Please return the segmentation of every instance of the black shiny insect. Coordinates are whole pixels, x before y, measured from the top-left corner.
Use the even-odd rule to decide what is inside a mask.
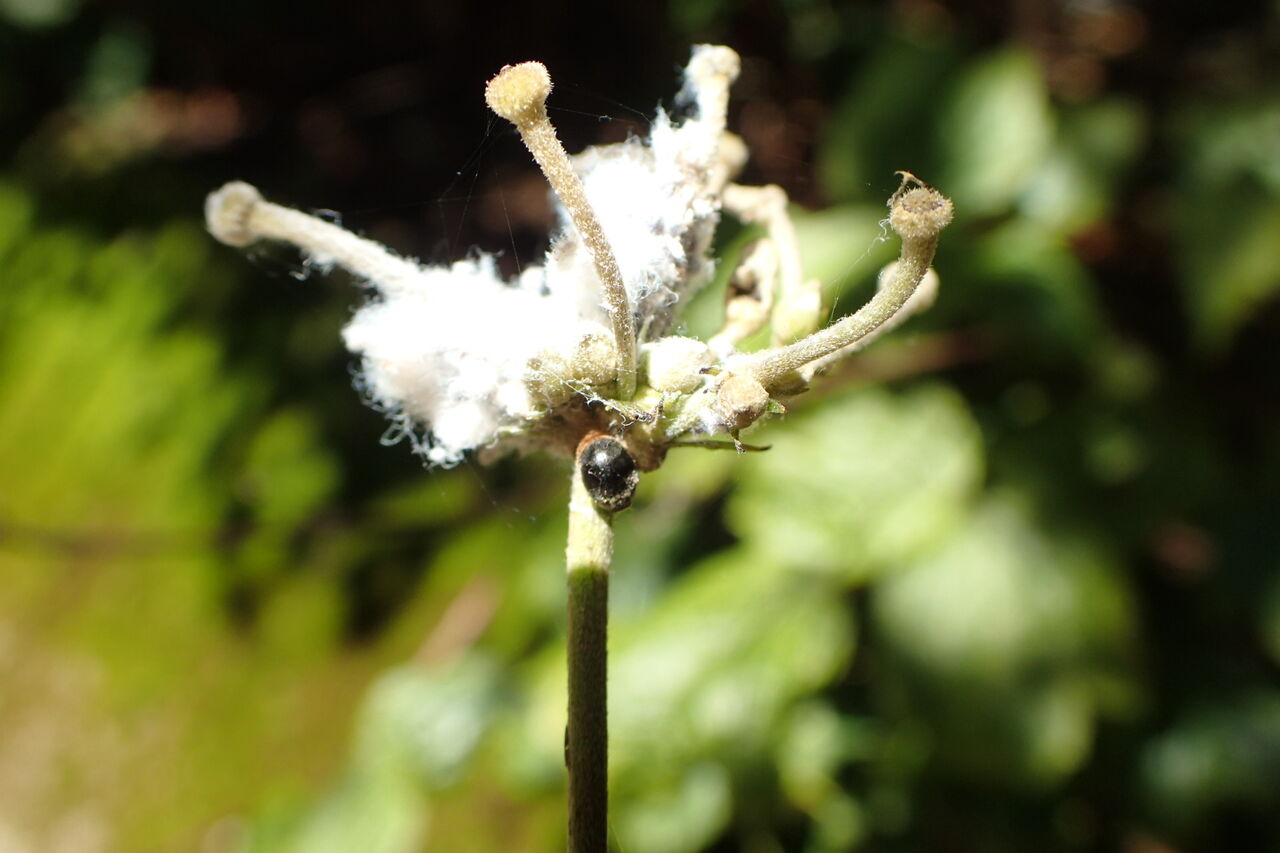
[[[601,509],[614,512],[627,508],[630,504],[639,480],[639,474],[634,459],[622,443],[612,437],[600,436],[585,443],[578,455],[578,462],[583,482],[592,498]]]

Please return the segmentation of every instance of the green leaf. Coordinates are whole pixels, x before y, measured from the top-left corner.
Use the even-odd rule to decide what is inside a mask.
[[[1277,776],[1277,758],[1280,754],[1280,694],[1273,690],[1256,690],[1240,696],[1215,697],[1212,703],[1181,715],[1171,726],[1147,744],[1139,769],[1149,805],[1162,820],[1184,831],[1209,819],[1215,809],[1230,807],[1241,814],[1251,811],[1260,816],[1273,817]]]
[[[960,398],[940,386],[927,386],[899,394],[877,389],[848,394],[809,408],[799,399],[791,416],[754,434],[751,439],[773,445],[770,451],[743,460],[742,484],[732,497],[726,514],[735,533],[769,560],[798,569],[835,573],[846,582],[861,581],[927,550],[950,532],[963,516],[983,473],[979,432]]]
[[[1280,197],[1259,197],[1251,192],[1221,193],[1183,210],[1183,284],[1197,340],[1205,350],[1217,351],[1226,345],[1236,330],[1250,318],[1259,307],[1280,293]]]
[[[801,255],[804,260],[804,276],[821,280],[827,298],[824,304],[828,304],[858,281],[873,281],[882,266],[895,258],[898,250],[897,240],[883,224],[888,209],[880,205],[845,205],[814,213],[793,209],[792,215]]]
[[[1055,231],[1066,233],[1082,228],[1110,215],[1118,189],[1118,183],[1133,160],[1143,139],[1143,114],[1137,105],[1119,98],[1094,102],[1062,114],[1060,130],[1042,166],[1032,178],[1021,200],[1021,207],[1029,218]]]
[[[1027,187],[1046,161],[1055,129],[1046,91],[1035,57],[1021,50],[1007,50],[981,59],[968,68],[951,94],[938,127],[939,145],[943,160],[943,174],[931,182],[943,188],[964,215],[991,215],[1006,210]]]
[[[1068,538],[1052,538],[1037,528],[1021,502],[1009,494],[991,498],[946,546],[901,572],[887,576],[874,590],[873,611],[876,628],[890,659],[901,665],[887,670],[899,685],[881,684],[877,688],[890,692],[905,689],[918,713],[933,726],[942,759],[966,773],[1029,784],[1052,784],[1075,770],[1088,757],[1097,710],[1105,703],[1117,713],[1133,706],[1132,694],[1118,697],[1111,675],[1125,665],[1134,623],[1132,610],[1123,582],[1103,553]]]

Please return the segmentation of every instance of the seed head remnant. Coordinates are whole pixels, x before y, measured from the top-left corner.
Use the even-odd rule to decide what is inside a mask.
[[[268,202],[250,185],[235,181],[211,194],[205,207],[209,231],[233,247],[270,239],[293,244],[314,262],[343,266],[369,285],[372,296],[343,329],[344,342],[362,361],[359,386],[403,431],[430,464],[452,466],[470,452],[483,459],[512,450],[544,449],[576,459],[598,505],[612,512],[629,504],[638,472],[656,468],[673,445],[744,446],[737,435],[770,411],[780,411],[777,399],[797,393],[820,371],[928,305],[938,278],[930,268],[939,233],[951,221],[952,202],[908,172],[889,201],[888,223],[902,239],[902,256],[882,274],[877,294],[862,309],[822,329],[818,282],[804,279],[784,193],[777,187],[745,187],[731,182],[747,159],[744,144],[725,129],[730,86],[739,71],[739,56],[727,47],[700,45],[692,53],[676,103],[688,117],[678,123],[659,109],[648,136],[567,155],[546,113],[553,84],[545,66],[533,61],[505,67],[488,83],[484,96],[493,112],[512,123],[554,190],[561,225],[545,258],[510,280],[501,279],[493,256],[480,254],[447,266],[424,266],[322,219]],[[724,328],[707,342],[670,334],[692,294],[712,277],[711,239],[723,213],[762,226],[765,234],[746,255],[729,291]],[[773,327],[773,346],[753,352],[739,352],[738,344],[766,326]],[[726,433],[734,443],[713,440]]]

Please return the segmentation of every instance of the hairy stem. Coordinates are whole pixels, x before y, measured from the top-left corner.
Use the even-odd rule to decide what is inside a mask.
[[[282,241],[294,245],[316,260],[335,263],[362,278],[376,282],[385,293],[422,274],[418,263],[393,255],[376,242],[358,236],[320,218],[266,201],[255,188],[245,182],[232,182],[211,194],[206,201],[206,218],[209,229],[216,238],[229,245],[244,246],[265,239]]]
[[[897,315],[909,301],[932,263],[941,230],[952,220],[952,203],[909,173],[901,173],[904,185],[890,198],[888,223],[903,241],[900,258],[875,296],[857,312],[788,346],[745,356],[731,367],[735,374],[751,376],[768,390],[794,383],[799,369],[840,350],[850,347],[874,333]]]
[[[612,548],[611,514],[599,509],[588,492],[580,472],[575,465],[572,478],[566,558],[568,589],[568,723],[566,739],[566,758],[569,780],[569,853],[606,853],[608,808],[606,688],[607,668],[608,582]]]
[[[551,81],[544,66],[534,61],[504,68],[489,83],[486,90],[486,100],[493,111],[515,124],[520,136],[570,217],[593,261],[602,289],[603,302],[611,323],[619,358],[617,383],[619,399],[628,400],[634,393],[636,381],[636,343],[635,326],[624,282],[611,246],[587,198],[582,184],[548,117],[545,102],[551,90]]]
[[[746,370],[768,389],[784,380],[789,374],[809,363],[855,343],[874,332],[893,317],[906,303],[923,277],[932,258],[937,241],[936,237],[926,241],[918,241],[910,246],[904,241],[903,256],[891,280],[861,309],[833,325],[786,347],[767,351],[751,358],[739,371]]]
[[[896,328],[912,316],[931,307],[936,299],[939,283],[937,273],[930,267],[902,307],[876,329],[849,345],[809,363],[799,370],[801,376],[807,383],[818,373],[856,352],[860,352],[880,337]],[[898,266],[896,261],[884,267],[877,290],[894,282]]]

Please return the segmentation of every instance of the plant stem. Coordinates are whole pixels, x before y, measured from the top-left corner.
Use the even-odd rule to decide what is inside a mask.
[[[245,246],[262,239],[278,240],[294,245],[310,257],[338,264],[357,276],[376,283],[384,293],[400,289],[421,277],[422,269],[416,262],[396,256],[374,241],[360,237],[336,225],[311,215],[266,201],[252,185],[237,181],[229,183],[210,195],[206,202],[206,219],[210,230],[217,239],[229,245]]]
[[[916,291],[932,262],[940,233],[953,218],[953,206],[951,201],[910,173],[900,171],[902,186],[890,198],[888,224],[901,237],[902,245],[899,260],[871,300],[855,313],[790,345],[743,356],[732,367],[734,372],[752,377],[768,391],[793,382],[793,372],[843,349],[849,349],[887,324],[905,319],[900,313]]]
[[[937,244],[937,235],[930,238],[903,241],[903,252],[890,280],[857,312],[830,326],[788,346],[753,354],[744,359],[743,371],[753,375],[766,389],[785,380],[789,374],[807,364],[853,344],[873,333],[897,314],[911,297],[927,270]]]
[[[566,554],[568,591],[568,713],[566,753],[569,781],[569,849],[570,853],[605,853],[607,847],[608,806],[606,689],[607,665],[608,577],[612,551],[611,514],[598,508],[586,488],[577,465],[572,477]]]
[[[515,124],[523,142],[533,157],[569,216],[595,266],[602,290],[602,302],[610,319],[618,352],[617,397],[628,401],[634,393],[636,382],[636,344],[635,323],[624,281],[613,250],[587,197],[583,185],[548,116],[545,102],[551,91],[551,81],[545,66],[535,61],[503,68],[486,86],[486,100],[493,111]]]

